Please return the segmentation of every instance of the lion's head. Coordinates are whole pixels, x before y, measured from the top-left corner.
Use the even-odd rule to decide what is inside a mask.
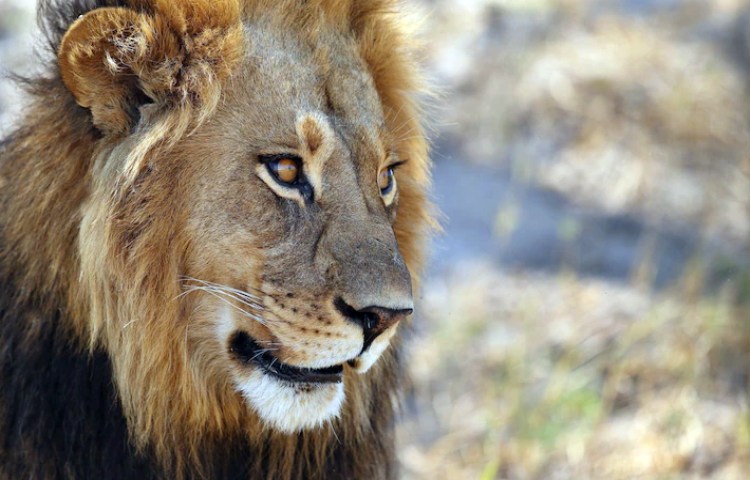
[[[126,5],[91,10],[66,29],[57,53],[62,79],[99,133],[87,171],[88,192],[78,214],[81,219],[77,240],[81,285],[71,301],[79,313],[76,328],[82,338],[106,350],[112,361],[116,384],[135,439],[169,450],[171,441],[192,431],[211,435],[264,430],[288,432],[327,427],[337,416],[368,429],[367,407],[373,395],[392,395],[378,390],[377,379],[395,368],[391,342],[412,312],[414,273],[420,269],[422,239],[430,223],[426,196],[428,159],[415,95],[421,89],[406,34],[394,15],[392,0],[307,2],[130,0]]]

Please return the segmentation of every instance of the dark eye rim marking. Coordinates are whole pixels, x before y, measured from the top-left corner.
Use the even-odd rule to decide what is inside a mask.
[[[388,167],[382,171],[379,176],[386,172],[388,176],[388,185],[384,188],[380,188],[380,192],[383,197],[389,194],[392,190],[394,186],[394,170],[392,167]]]
[[[388,171],[389,177],[389,182],[387,187],[383,189],[380,189],[381,195],[384,196],[388,195],[393,189],[395,185],[395,171],[408,160],[402,160],[393,163],[384,168],[379,172]]]
[[[258,156],[258,161],[265,166],[271,177],[282,187],[295,189],[299,191],[306,204],[311,204],[314,200],[314,191],[304,172],[304,166],[302,158],[294,154],[263,154]],[[272,165],[286,159],[293,160],[296,163],[299,173],[294,182],[286,182],[281,179]]]

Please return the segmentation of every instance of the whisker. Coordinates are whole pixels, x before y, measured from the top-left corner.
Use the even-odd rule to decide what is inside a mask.
[[[231,287],[203,280],[188,276],[181,276],[182,282],[190,281],[198,283],[202,285],[194,285],[178,296],[178,298],[193,291],[204,291],[213,295],[220,299],[219,294],[233,299],[255,311],[262,311],[266,309],[255,300],[260,300],[260,298],[247,292],[242,291]],[[234,308],[246,316],[254,319],[263,325],[267,325],[267,320],[260,316],[254,314],[227,302]],[[223,302],[227,300],[222,298]]]
[[[197,286],[194,288],[201,290],[210,290],[215,292],[220,293],[235,299],[241,303],[255,310],[265,310],[265,307],[254,302],[246,300],[243,298],[238,296],[232,292],[227,291],[217,287],[203,287]]]
[[[270,351],[275,351],[275,349],[261,349],[249,360],[252,361],[253,361],[265,353],[272,352]]]
[[[195,282],[200,284],[204,286],[219,288],[224,290],[240,292],[240,291],[229,286],[208,281],[199,279],[194,277],[186,276],[182,276],[180,281],[187,282]],[[253,296],[247,292],[242,292],[244,294],[248,296]]]
[[[217,292],[209,288],[198,286],[194,286],[189,290],[181,295],[195,291],[203,291],[212,295],[228,305],[239,312],[244,316],[252,319],[265,326],[267,326],[267,322],[265,318],[251,313],[239,307],[218,293],[226,293],[224,292]]]
[[[204,280],[189,276],[182,276],[181,279],[183,281],[192,281],[200,283],[209,286],[217,287],[226,290],[232,291],[243,296],[256,300],[260,300],[261,298],[246,291],[239,290],[229,286],[216,283]],[[251,289],[256,291],[261,294],[268,295],[261,290],[256,288],[250,287]]]

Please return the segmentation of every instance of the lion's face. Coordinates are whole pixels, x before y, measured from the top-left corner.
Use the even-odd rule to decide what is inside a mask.
[[[90,324],[80,328],[108,350],[126,414],[145,443],[150,432],[174,430],[165,419],[180,418],[200,430],[211,424],[216,431],[243,424],[244,412],[251,412],[266,425],[286,433],[317,426],[341,414],[347,391],[363,382],[413,308],[410,266],[419,263],[419,244],[426,225],[426,146],[410,92],[411,63],[388,48],[398,37],[389,38],[383,12],[340,5],[318,27],[310,28],[311,17],[301,12],[294,18],[285,10],[266,15],[269,3],[243,18],[235,2],[180,2],[180,9],[158,2],[152,9],[102,8],[82,16],[67,32],[58,54],[63,80],[103,134],[92,167],[91,197],[82,208],[79,250],[89,303]],[[169,388],[173,395],[164,396],[157,386]]]
[[[185,228],[190,241],[183,273],[187,300],[195,301],[185,322],[202,326],[189,331],[194,353],[211,356],[262,419],[284,431],[313,426],[338,414],[344,395],[342,380],[346,370],[364,374],[387,347],[400,322],[412,312],[411,279],[396,242],[392,224],[398,212],[399,188],[396,169],[404,160],[396,156],[375,89],[367,71],[342,45],[337,45],[335,74],[321,81],[312,51],[266,32],[249,31],[249,60],[235,82],[230,82],[214,117],[176,148],[171,157],[179,159],[176,182],[189,198]]]

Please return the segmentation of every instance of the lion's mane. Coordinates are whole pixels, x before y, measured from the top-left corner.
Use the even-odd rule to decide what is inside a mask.
[[[400,249],[412,273],[420,270],[423,258],[423,240],[432,223],[425,191],[428,180],[427,144],[420,118],[418,95],[423,90],[407,29],[396,14],[398,5],[392,0],[245,1],[240,3],[206,0],[175,2],[136,0],[46,0],[40,4],[39,21],[53,55],[57,56],[62,38],[76,18],[99,7],[126,7],[145,14],[159,8],[176,15],[169,27],[179,35],[214,32],[222,41],[184,56],[179,85],[162,82],[170,109],[125,161],[128,174],[117,192],[105,191],[93,179],[101,132],[92,125],[92,113],[115,126],[119,120],[77,105],[56,63],[46,55],[47,72],[24,82],[31,99],[21,124],[0,145],[0,478],[171,478],[175,476],[215,478],[390,478],[396,474],[393,429],[401,373],[401,339],[397,339],[366,380],[347,386],[347,406],[339,420],[319,430],[287,435],[269,431],[250,419],[239,399],[196,389],[192,370],[175,368],[174,356],[187,354],[168,325],[182,314],[179,302],[164,301],[179,296],[180,246],[189,240],[170,223],[178,221],[154,213],[179,204],[171,196],[169,171],[151,171],[142,161],[150,155],[165,155],[199,120],[210,116],[234,61],[241,56],[238,25],[262,11],[276,11],[280,23],[305,35],[315,35],[319,21],[353,32],[381,99],[388,127],[399,131],[399,156],[408,158],[409,180],[401,189],[402,208],[394,228]],[[137,328],[122,328],[112,317],[140,322]],[[112,221],[108,230],[91,227],[104,219]]]

